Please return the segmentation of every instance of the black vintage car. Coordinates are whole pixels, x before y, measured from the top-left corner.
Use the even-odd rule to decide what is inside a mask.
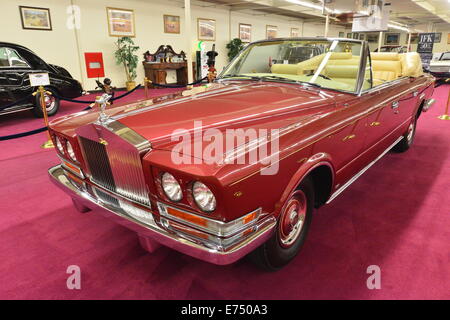
[[[83,91],[80,82],[74,79],[67,70],[59,66],[48,64],[40,58],[32,51],[20,45],[4,42],[0,42],[0,115],[25,110],[32,110],[37,117],[42,117],[43,115],[39,102],[39,96],[29,96],[36,88],[30,86],[29,73],[40,73],[44,72],[49,74],[50,85],[45,89],[53,94],[51,95],[46,95],[45,98],[48,115],[54,115],[58,110],[60,102],[57,96],[61,96],[69,98],[75,98],[81,96]],[[18,105],[11,106],[14,102],[19,102]]]

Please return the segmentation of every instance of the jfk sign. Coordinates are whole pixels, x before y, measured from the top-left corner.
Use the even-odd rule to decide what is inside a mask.
[[[435,34],[433,33],[420,33],[419,36],[419,41],[418,45],[417,52],[422,53],[432,53],[433,51],[433,47]]]
[[[417,51],[420,54],[423,66],[425,70],[429,70],[429,65],[433,55],[433,47],[435,35],[434,33],[420,33],[419,36],[419,40],[418,44]]]

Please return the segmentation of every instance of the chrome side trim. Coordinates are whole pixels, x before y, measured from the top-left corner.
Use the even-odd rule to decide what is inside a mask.
[[[409,77],[402,77],[392,81],[388,81],[380,85],[372,87],[372,88],[365,90],[360,93],[360,95],[366,94],[381,90],[391,87],[400,83],[407,79],[409,79]],[[404,94],[403,92],[402,94]]]
[[[384,151],[374,160],[371,162],[354,176],[342,186],[332,194],[332,195],[326,203],[327,204],[328,204],[333,200],[348,187],[355,181],[380,159],[388,152],[399,142],[405,137],[401,136]]]
[[[0,115],[3,115],[10,114],[18,112],[30,110],[34,108],[33,106],[29,107],[25,107],[23,108],[20,106],[16,108],[13,108],[12,110],[8,108],[9,109],[0,110]]]
[[[436,101],[435,99],[427,99],[427,101],[426,99],[423,107],[422,110],[424,112],[428,111],[431,107]]]

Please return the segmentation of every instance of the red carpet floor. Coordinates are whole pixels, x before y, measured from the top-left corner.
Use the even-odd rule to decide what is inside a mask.
[[[450,121],[437,120],[437,116],[443,113],[449,87],[441,86],[434,92],[438,103],[420,119],[415,144],[406,154],[389,153],[333,202],[316,213],[308,239],[300,255],[287,268],[275,273],[262,273],[245,259],[229,266],[222,267],[208,264],[162,247],[151,255],[142,250],[135,234],[96,214],[81,214],[73,209],[70,199],[50,183],[47,177],[47,169],[58,162],[54,150],[43,150],[38,147],[45,139],[45,133],[0,143],[0,298],[5,299],[450,299]],[[29,130],[41,126],[41,121],[25,113],[0,117],[0,136]],[[66,268],[74,264],[81,268],[81,290],[67,290],[66,285]],[[381,267],[381,290],[369,290],[366,285],[367,269],[371,264]],[[82,109],[82,105],[63,102],[60,114],[73,112]],[[127,100],[143,95],[142,90]]]

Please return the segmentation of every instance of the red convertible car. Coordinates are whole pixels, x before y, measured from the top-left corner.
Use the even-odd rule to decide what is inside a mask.
[[[368,169],[389,150],[406,151],[414,141],[417,120],[433,103],[434,78],[422,72],[420,58],[417,53],[370,53],[367,41],[320,38],[298,38],[265,40],[250,44],[226,67],[213,84],[162,97],[106,108],[108,95],[99,99],[100,110],[86,111],[53,120],[49,128],[62,164],[49,169],[50,179],[69,195],[78,211],[86,212],[94,209],[135,231],[144,247],[150,251],[161,244],[197,258],[217,264],[228,264],[248,255],[258,264],[270,270],[278,270],[296,256],[305,240],[315,209],[330,202]],[[297,47],[312,47],[316,55],[291,64],[285,53],[294,52]]]

